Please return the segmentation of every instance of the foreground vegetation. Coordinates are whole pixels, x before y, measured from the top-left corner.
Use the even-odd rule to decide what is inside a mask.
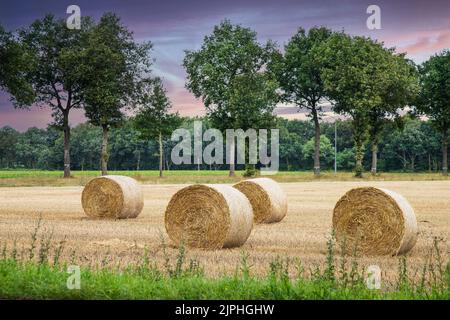
[[[81,290],[69,290],[66,286],[68,275],[64,270],[46,265],[42,266],[28,263],[24,264],[9,260],[2,260],[0,264],[0,277],[2,284],[0,288],[0,297],[12,299],[163,299],[450,299],[449,292],[438,288],[431,290],[426,290],[418,286],[405,286],[394,290],[384,291],[368,289],[362,282],[346,287],[320,277],[307,280],[301,278],[293,280],[288,279],[284,274],[271,273],[265,278],[234,276],[226,276],[216,279],[210,279],[201,275],[184,272],[178,276],[167,277],[153,270],[147,270],[143,269],[134,271],[116,272],[109,270],[97,270],[81,269]]]
[[[126,266],[114,265],[108,262],[106,257],[98,266],[80,267],[80,288],[68,289],[69,277],[68,266],[76,264],[76,253],[72,251],[70,262],[61,262],[60,257],[64,247],[64,241],[54,246],[50,235],[37,240],[37,228],[32,236],[31,247],[20,250],[15,245],[9,248],[3,244],[0,260],[0,298],[17,299],[217,299],[450,299],[450,261],[445,263],[440,242],[436,238],[424,265],[414,269],[409,266],[406,256],[398,259],[398,277],[396,281],[389,282],[381,278],[381,289],[369,289],[367,285],[367,272],[365,266],[359,265],[354,254],[349,256],[344,246],[340,246],[338,255],[333,236],[327,243],[327,252],[322,266],[305,269],[300,261],[289,257],[277,258],[270,262],[266,276],[253,276],[248,253],[242,252],[241,262],[236,267],[234,274],[224,274],[216,278],[205,277],[204,269],[196,259],[187,259],[185,248],[181,246],[174,260],[166,252],[166,245],[162,242],[162,249],[167,258],[162,268],[155,265],[147,251],[139,260]]]

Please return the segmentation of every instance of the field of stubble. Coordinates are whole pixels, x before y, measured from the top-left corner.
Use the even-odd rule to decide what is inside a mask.
[[[240,263],[243,252],[249,253],[250,271],[255,274],[266,273],[270,262],[279,257],[287,257],[299,259],[306,268],[324,264],[327,242],[330,235],[332,211],[335,203],[348,189],[359,186],[367,186],[384,187],[400,193],[408,199],[415,210],[420,230],[419,240],[409,255],[409,265],[413,268],[420,268],[432,245],[432,239],[436,236],[443,239],[445,254],[449,254],[448,241],[450,234],[450,181],[373,181],[371,182],[320,182],[282,183],[281,185],[287,194],[289,206],[286,218],[280,223],[268,225],[256,225],[249,239],[243,247],[213,251],[187,249],[187,258],[197,259],[205,269],[206,274],[213,277],[226,273],[233,272]],[[171,196],[184,185],[143,185],[145,204],[143,211],[137,219],[127,220],[95,220],[85,217],[80,200],[82,187],[22,187],[0,188],[0,241],[11,246],[15,240],[17,248],[25,252],[31,241],[31,236],[40,216],[42,217],[41,235],[53,233],[53,242],[65,240],[63,260],[73,259],[73,251],[77,262],[83,265],[97,266],[106,263],[123,266],[138,261],[146,249],[153,261],[162,266],[167,256],[175,257],[178,251],[170,245],[164,226],[164,210]],[[398,259],[394,257],[376,257],[374,258],[357,258],[362,265],[378,264],[387,278],[395,277],[397,273]]]

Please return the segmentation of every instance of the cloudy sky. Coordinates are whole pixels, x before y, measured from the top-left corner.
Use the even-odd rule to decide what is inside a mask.
[[[112,11],[119,15],[138,40],[151,40],[154,45],[153,56],[156,60],[154,67],[154,73],[162,77],[174,106],[183,115],[197,115],[203,113],[203,105],[184,88],[185,72],[181,65],[185,50],[194,50],[199,48],[205,35],[210,34],[214,26],[227,17],[231,21],[256,30],[261,43],[271,38],[282,47],[299,27],[326,26],[335,30],[344,30],[350,34],[364,35],[384,41],[388,47],[396,47],[398,52],[407,52],[409,57],[419,63],[424,61],[431,55],[450,46],[450,0],[399,0],[395,1],[355,0],[326,1],[314,0],[279,0],[275,1],[259,0],[201,0],[197,1],[151,0],[106,0],[100,1],[58,0],[2,0],[0,4],[0,23],[9,31],[25,26],[48,13],[67,18],[66,9],[70,4],[77,4],[81,9],[81,14],[91,16],[97,19],[105,12]],[[7,94],[0,91],[0,126],[9,125],[21,131],[31,126],[45,127],[51,118],[49,109],[14,110]],[[367,14],[367,7],[374,4],[381,8],[381,30],[368,30],[366,26]],[[84,121],[82,112],[73,112],[71,119],[72,125]]]

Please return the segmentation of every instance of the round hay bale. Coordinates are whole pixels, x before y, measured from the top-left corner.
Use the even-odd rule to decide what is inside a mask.
[[[255,223],[268,223],[279,222],[286,216],[287,210],[287,198],[284,192],[278,183],[271,179],[267,178],[256,178],[254,179],[244,180],[232,186],[245,194],[249,200],[253,208],[254,218]]]
[[[122,219],[125,218],[134,218],[138,216],[142,210],[143,206],[143,197],[140,185],[137,181],[129,177],[123,176],[109,175],[91,179],[86,185],[82,193],[82,205],[85,212],[89,217]]]
[[[332,222],[337,241],[345,241],[347,248],[369,256],[386,255],[398,255],[406,253],[413,248],[417,239],[418,229],[416,217],[413,209],[405,198],[399,194],[386,189],[369,187],[360,187],[348,191],[337,203],[334,209]]]
[[[171,199],[165,211],[165,224],[166,230],[171,240],[177,245],[183,244],[189,247],[212,249],[235,247],[243,245],[248,238],[251,232],[253,224],[253,214],[251,206],[247,198],[240,192],[230,186],[224,185],[192,185],[179,190]]]

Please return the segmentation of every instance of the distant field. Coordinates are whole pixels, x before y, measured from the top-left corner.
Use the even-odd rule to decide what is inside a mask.
[[[109,171],[109,174],[113,174],[131,176],[140,181],[147,184],[174,184],[197,183],[231,183],[243,179],[243,171],[236,171],[236,177],[230,178],[227,170],[180,170],[164,171],[164,178],[159,178],[159,171],[155,170],[142,170],[140,171]],[[99,171],[72,171],[72,178],[64,180],[62,171],[26,170],[0,170],[0,187],[29,186],[80,186],[84,185],[93,177],[101,175]],[[352,172],[339,172],[336,174],[331,171],[324,171],[319,179],[315,178],[311,171],[281,171],[270,177],[280,182],[334,181],[419,181],[450,180],[450,177],[445,177],[438,173],[382,173],[376,176],[366,173],[364,179],[358,179],[354,177]]]

